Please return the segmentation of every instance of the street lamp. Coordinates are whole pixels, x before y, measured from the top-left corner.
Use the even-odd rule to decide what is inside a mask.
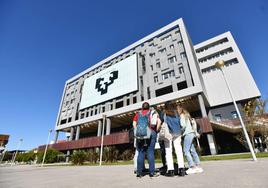
[[[104,133],[104,129],[106,117],[107,116],[103,114],[102,130],[101,145],[100,155],[100,159],[99,166],[103,165],[102,164],[103,151],[103,147]]]
[[[3,151],[0,163],[1,164],[4,159],[6,152],[6,150],[7,152],[6,147]]]
[[[49,129],[48,137],[46,146],[45,151],[44,153],[42,162],[41,166],[42,168],[45,160],[45,159],[48,146],[49,142],[50,135],[52,131],[52,129]]]
[[[228,89],[229,93],[231,97],[237,113],[242,126],[242,129],[248,145],[251,153],[252,155],[253,161],[257,161],[256,155],[255,154],[251,143],[245,126],[241,116],[240,112],[238,108],[234,97],[231,89],[227,79],[226,79],[224,71],[224,66],[225,64],[223,60],[221,60],[215,63],[215,67],[220,69],[222,73],[223,77]]]
[[[18,146],[12,161],[11,163],[11,167],[15,162],[15,160],[19,149],[23,140],[24,139],[20,139],[19,142]]]

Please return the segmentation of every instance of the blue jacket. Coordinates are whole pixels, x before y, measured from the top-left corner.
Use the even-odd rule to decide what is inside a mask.
[[[161,120],[162,122],[166,122],[169,128],[170,133],[173,135],[181,135],[182,131],[181,129],[180,118],[178,114],[177,115],[177,112],[175,116],[171,116],[165,115],[163,112],[161,115]]]

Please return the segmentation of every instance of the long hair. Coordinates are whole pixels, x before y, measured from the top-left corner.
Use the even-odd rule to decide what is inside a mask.
[[[191,117],[190,113],[183,107],[181,105],[177,105],[177,108],[181,108],[182,112],[180,114],[186,115],[184,116],[187,117],[190,119]],[[178,113],[179,113],[179,112],[178,111]]]
[[[176,114],[176,105],[174,103],[170,102],[166,102],[165,105],[164,109],[164,113],[168,116],[175,116]]]

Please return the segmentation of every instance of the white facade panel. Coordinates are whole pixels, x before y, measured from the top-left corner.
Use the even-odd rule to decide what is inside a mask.
[[[260,93],[252,76],[230,32],[225,33],[220,35],[201,43],[194,46],[196,50],[205,49],[204,51],[196,53],[198,60],[200,60],[230,48],[233,50],[227,54],[221,55],[219,57],[208,60],[204,62],[199,62],[200,69],[204,70],[207,68],[213,67],[217,61],[222,60],[226,62],[234,60],[238,62],[224,67],[225,76],[228,82],[236,100],[238,101],[252,98],[259,97]],[[210,71],[202,74],[203,79],[205,84],[205,89],[207,93],[208,103],[209,101],[210,106],[216,106],[226,104],[232,102],[230,95],[222,74],[219,69],[214,68]],[[213,44],[217,44],[217,41],[220,41],[226,38],[229,41],[217,45],[213,47],[208,47]]]

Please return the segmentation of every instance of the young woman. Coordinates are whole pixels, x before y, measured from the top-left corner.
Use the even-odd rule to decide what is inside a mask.
[[[184,144],[184,148],[183,146],[184,153],[188,162],[189,168],[186,172],[188,174],[200,173],[204,171],[203,170],[200,166],[200,162],[199,157],[195,149],[195,147],[193,143],[193,139],[195,138],[195,133],[192,127],[190,120],[191,119],[190,115],[185,109],[180,106],[177,106],[177,110],[180,116],[180,118],[181,126],[183,130]]]
[[[172,136],[172,140],[165,139],[164,141],[166,156],[167,169],[166,176],[174,176],[174,166],[172,152],[172,142],[174,146],[177,159],[178,167],[179,168],[178,175],[183,176],[185,175],[184,167],[183,150],[182,152],[181,140],[182,134],[181,130],[179,114],[177,113],[176,106],[174,103],[168,102],[165,105],[164,110],[162,114],[162,122],[164,121],[168,126],[170,132]]]

